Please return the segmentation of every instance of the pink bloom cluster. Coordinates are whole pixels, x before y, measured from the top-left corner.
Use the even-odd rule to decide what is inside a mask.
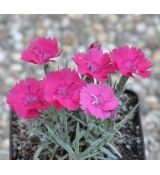
[[[115,71],[119,71],[123,75],[129,77],[136,74],[144,78],[148,77],[152,74],[148,69],[153,65],[145,56],[143,52],[139,49],[132,47],[125,46],[114,49],[109,53],[104,53],[100,44],[91,44],[86,52],[77,52],[72,58],[78,68],[78,72],[70,69],[64,69],[50,72],[45,76],[43,80],[39,81],[33,78],[28,78],[19,82],[12,88],[7,97],[7,102],[13,111],[16,112],[19,117],[26,119],[35,118],[40,116],[41,111],[46,110],[53,105],[58,110],[65,108],[69,110],[76,110],[81,107],[87,115],[93,115],[97,118],[102,119],[112,118],[119,104],[119,101],[111,87],[103,82],[107,81],[107,77],[114,73]],[[39,38],[30,43],[29,47],[22,53],[22,59],[25,61],[41,65],[46,64],[55,57],[59,56],[61,52],[58,47],[57,39],[45,38]],[[98,82],[98,84],[90,83],[89,85],[87,82],[80,78],[79,74],[87,76],[92,80],[94,77]]]

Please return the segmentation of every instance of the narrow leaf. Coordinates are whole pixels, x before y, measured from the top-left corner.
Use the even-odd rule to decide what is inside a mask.
[[[102,146],[100,149],[102,152],[108,156],[113,159],[118,159],[111,151],[106,148]]]
[[[139,103],[136,105],[135,106],[129,113],[130,114],[127,114],[125,118],[119,123],[117,124],[116,129],[116,130],[120,130],[127,122],[127,121],[133,117],[135,112],[136,111],[138,106],[139,106]]]
[[[34,160],[37,160],[40,154],[43,150],[44,149],[45,149],[48,144],[43,144],[39,146],[39,147],[36,151],[34,155]]]
[[[114,145],[109,143],[110,144],[107,144],[114,152],[115,153],[121,158],[122,158],[122,155],[121,154]]]
[[[47,125],[46,126],[46,127],[56,142],[64,149],[69,153],[70,157],[72,157],[74,160],[75,158],[76,157],[74,152],[71,147],[67,144],[61,139],[56,135],[58,134],[55,134],[51,128]]]

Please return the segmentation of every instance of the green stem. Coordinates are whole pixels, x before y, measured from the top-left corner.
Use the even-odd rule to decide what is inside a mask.
[[[118,83],[117,88],[118,92],[122,92],[124,88],[124,87],[126,84],[129,78],[130,77],[127,77],[123,75],[122,75],[119,82]]]
[[[111,134],[113,132],[114,124],[114,120],[110,119],[109,119],[105,121],[105,123],[107,131],[109,131]]]
[[[47,75],[49,71],[49,66],[50,65],[46,64],[44,66],[44,71],[45,75]]]

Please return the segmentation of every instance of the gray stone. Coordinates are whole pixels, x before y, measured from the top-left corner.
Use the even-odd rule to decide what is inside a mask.
[[[22,70],[22,66],[19,64],[13,64],[11,67],[11,71],[14,71],[12,72],[17,71],[18,71],[18,72]]]
[[[156,64],[160,65],[160,48],[156,49],[153,53],[153,62]]]
[[[6,53],[4,51],[0,50],[0,63],[4,62],[4,61],[6,57]]]
[[[151,103],[158,103],[158,98],[155,96],[147,96],[145,99],[146,102]]]
[[[7,139],[9,138],[5,139],[1,142],[0,147],[2,149],[6,149],[6,151],[9,147],[9,139]]]
[[[145,23],[143,21],[142,23],[138,23],[136,27],[137,32],[142,33],[144,33],[147,27]]]
[[[118,22],[118,16],[116,15],[108,15],[107,18],[111,23],[115,23]]]
[[[16,42],[14,46],[15,50],[20,51],[22,51],[23,47],[23,44],[20,42]]]
[[[95,23],[93,24],[93,28],[94,28],[96,32],[102,32],[103,30],[103,25],[100,23]]]
[[[61,22],[62,27],[66,28],[67,27],[69,26],[70,22],[69,18],[67,16],[63,18],[62,19],[62,24]]]
[[[45,19],[43,22],[43,26],[47,28],[49,28],[51,26],[52,22],[49,18]]]
[[[15,81],[13,77],[8,77],[5,81],[6,84],[8,85],[12,85],[16,82]]]
[[[13,34],[13,37],[16,42],[18,42],[22,40],[23,38],[22,34],[19,32],[17,32]]]
[[[150,36],[154,36],[155,32],[155,28],[153,26],[149,26],[148,28],[147,26],[147,35]]]

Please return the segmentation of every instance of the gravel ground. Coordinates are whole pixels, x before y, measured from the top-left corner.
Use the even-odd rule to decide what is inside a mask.
[[[159,45],[160,37],[160,15],[0,15],[0,92],[0,159],[8,159],[9,150],[8,152],[9,142],[8,134],[9,118],[9,109],[5,102],[5,96],[7,92],[15,82],[28,76],[39,78],[43,75],[42,69],[38,66],[24,63],[20,59],[20,53],[26,46],[28,42],[38,36],[55,36],[59,41],[61,46],[63,46],[64,52],[63,56],[64,60],[70,58],[78,50],[83,50],[91,43],[97,41],[101,43],[106,50],[122,45],[127,44],[142,48],[148,57],[152,59],[154,66],[152,69],[153,74],[151,78],[145,80],[138,78],[136,78],[133,85],[133,80],[130,80],[129,87],[134,90],[139,94],[141,101],[141,115],[145,138],[147,159],[160,159],[160,89],[159,91],[160,84],[160,43]]]

